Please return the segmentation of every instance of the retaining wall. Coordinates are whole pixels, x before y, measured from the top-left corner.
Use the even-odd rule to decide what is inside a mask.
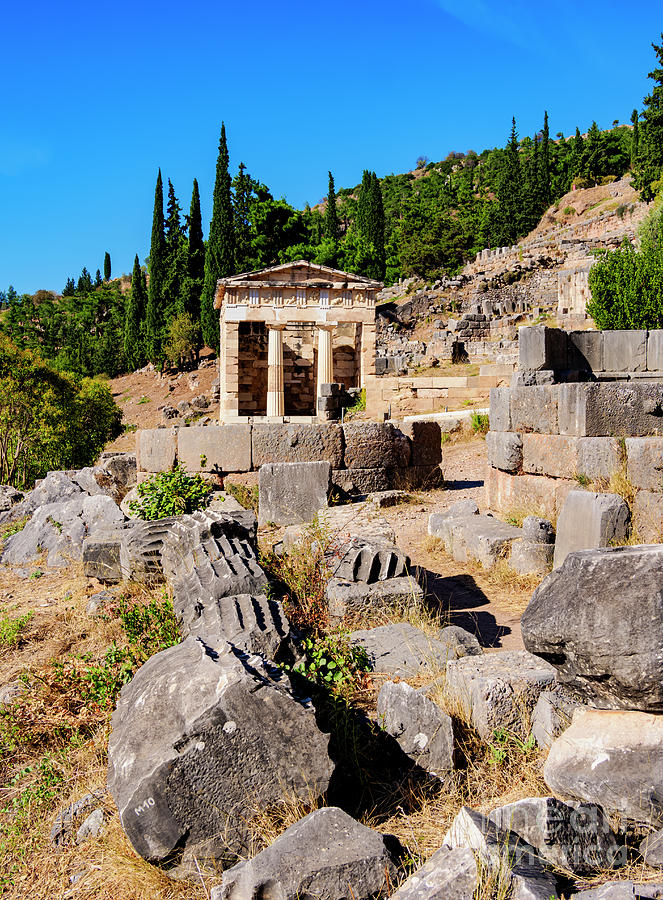
[[[362,493],[399,488],[436,487],[441,481],[441,428],[436,422],[379,423],[349,422],[344,424],[226,424],[217,426],[147,429],[137,432],[137,461],[139,482],[157,472],[170,471],[179,461],[190,472],[200,472],[222,477],[227,474],[257,471],[263,464],[275,462],[330,461],[334,484],[347,493]]]
[[[488,466],[486,481],[487,506],[505,516],[515,511],[536,511],[553,518],[558,515],[569,491],[581,485],[594,485],[605,491],[613,473],[625,474],[636,493],[634,508],[635,524],[640,540],[657,542],[663,539],[663,382],[631,380],[620,382],[583,382],[497,388],[490,391],[490,431],[487,436]],[[637,341],[634,337],[629,343],[634,347]]]

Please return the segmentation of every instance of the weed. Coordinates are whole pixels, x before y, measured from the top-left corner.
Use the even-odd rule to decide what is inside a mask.
[[[344,417],[346,419],[351,418],[357,414],[366,411],[366,389],[362,388],[360,392],[356,397],[353,404],[345,408]]]
[[[144,395],[136,402],[140,405],[145,404],[151,402],[151,401],[152,400]]]
[[[152,520],[193,512],[206,506],[210,495],[210,484],[199,474],[188,475],[183,467],[178,464],[173,471],[155,474],[137,486],[139,498],[129,503],[130,509],[143,519]]]
[[[443,445],[447,443],[451,440],[451,436],[449,432],[445,431],[441,432],[441,444]]]
[[[473,412],[470,418],[472,430],[474,434],[478,434],[485,435],[488,431],[490,426],[489,423],[489,415],[485,413]]]
[[[292,669],[318,685],[330,688],[332,693],[350,699],[355,685],[363,683],[365,673],[370,670],[370,662],[366,650],[360,645],[353,645],[350,641],[350,631],[340,630],[337,632],[318,639],[306,638],[301,644],[306,655],[306,659],[296,664]]]
[[[3,616],[0,620],[0,646],[11,647],[15,646],[20,642],[24,628],[33,618],[33,613],[29,612],[15,619]]]
[[[42,577],[44,573],[41,569],[36,569],[29,575],[29,580],[36,580]]]
[[[204,453],[200,453],[200,467],[202,468],[206,468],[207,464],[207,457]]]
[[[588,476],[583,473],[575,473],[573,477],[580,486],[585,487],[589,487],[591,484],[591,480]]]
[[[513,505],[506,510],[503,515],[504,521],[516,527],[521,527],[525,518],[529,516],[534,516],[550,520],[555,524],[555,518],[550,516],[541,506],[532,502],[522,502]]]
[[[123,432],[126,433],[135,433],[138,429],[138,428],[137,424],[128,424],[128,423],[123,425]]]
[[[9,537],[22,531],[29,520],[29,516],[26,516],[7,526],[2,532],[0,539],[2,541],[6,540]]]
[[[498,728],[493,733],[492,741],[487,741],[487,745],[489,749],[491,763],[498,765],[505,763],[510,753],[519,753],[525,756],[535,751],[536,744],[534,736],[531,732],[524,741],[516,734],[505,728]]]

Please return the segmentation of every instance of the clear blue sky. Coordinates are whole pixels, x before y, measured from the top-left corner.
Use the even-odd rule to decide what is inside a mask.
[[[61,290],[68,276],[103,267],[104,250],[111,252],[113,273],[130,272],[135,252],[143,259],[148,252],[154,187],[158,167],[173,181],[182,206],[188,210],[193,177],[199,179],[205,229],[208,225],[220,123],[225,119],[233,173],[240,161],[275,194],[300,207],[325,195],[329,168],[339,187],[357,184],[365,167],[381,175],[412,169],[419,154],[438,160],[450,152],[504,145],[514,114],[521,135],[538,130],[547,107],[552,133],[587,129],[594,117],[601,128],[627,121],[633,108],[641,106],[663,22],[660,2],[620,3],[609,0],[550,0],[544,4],[521,0],[336,0],[332,3],[296,0],[225,0],[77,2],[38,1],[3,5],[0,67],[3,88],[0,121],[0,290],[12,283],[20,293],[43,288]]]

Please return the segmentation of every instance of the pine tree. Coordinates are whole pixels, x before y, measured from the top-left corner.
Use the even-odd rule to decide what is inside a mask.
[[[62,296],[65,297],[74,296],[76,292],[76,281],[72,278],[68,278],[65,286],[62,292]]]
[[[124,329],[124,351],[128,366],[132,370],[139,368],[144,364],[144,349],[142,339],[141,329],[147,301],[144,278],[139,262],[138,256],[136,253],[133,269],[130,295],[126,307]]]
[[[647,76],[655,83],[650,94],[644,98],[642,117],[643,122],[639,137],[639,155],[635,183],[641,194],[641,199],[649,201],[660,187],[658,183],[663,176],[663,33],[661,33],[661,45],[652,44],[658,64]]]
[[[165,303],[164,331],[173,318],[182,311],[179,307],[181,300],[182,289],[185,276],[186,254],[185,237],[180,216],[181,208],[175,194],[172,182],[168,178],[168,196],[165,225],[165,266],[164,287],[163,291]]]
[[[630,158],[631,164],[631,168],[635,169],[637,165],[639,149],[639,115],[637,109],[633,109],[631,117],[632,129]]]
[[[104,281],[108,282],[111,277],[111,260],[110,253],[106,250],[104,258]]]
[[[238,174],[233,181],[233,202],[235,237],[235,271],[240,272],[248,271],[252,265],[252,249],[250,212],[251,200],[257,186],[256,182],[247,174],[245,164],[240,162]]]
[[[576,127],[575,134],[572,140],[572,146],[570,158],[570,168],[572,180],[575,181],[576,178],[581,175],[583,163],[584,147],[584,142],[582,136],[578,127]]]
[[[162,348],[164,329],[164,311],[165,248],[163,202],[163,186],[161,172],[159,168],[155,190],[155,194],[149,263],[149,276],[148,299],[146,313],[146,348],[148,359],[156,365],[163,361]]]
[[[547,208],[550,204],[552,195],[551,190],[551,177],[548,115],[547,111],[544,111],[544,123],[541,140],[540,157],[540,168],[541,176],[540,180],[541,188],[541,200],[543,209]]]
[[[201,301],[201,321],[203,342],[219,351],[219,319],[214,307],[214,301],[218,279],[232,274],[234,270],[234,244],[233,213],[231,197],[231,181],[229,173],[229,158],[226,137],[225,126],[222,122],[213,199],[213,211],[205,257],[204,285]]]
[[[97,268],[95,277],[94,286],[95,288],[100,287],[103,283],[101,275],[100,269],[98,269]]]
[[[200,322],[200,300],[203,287],[205,256],[205,248],[203,235],[198,182],[194,178],[193,185],[190,212],[187,218],[188,233],[188,241],[186,245],[185,275],[181,292],[181,311],[190,315],[192,320],[198,326]]]
[[[324,220],[324,233],[326,238],[331,241],[336,242],[338,238],[338,232],[339,230],[334,179],[330,170],[328,173],[328,190],[327,201]]]
[[[92,289],[92,282],[90,274],[85,266],[82,271],[77,283],[76,289],[76,293],[83,294],[89,293]]]

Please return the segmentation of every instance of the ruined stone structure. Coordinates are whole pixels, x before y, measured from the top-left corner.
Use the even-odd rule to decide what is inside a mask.
[[[295,262],[219,279],[214,307],[220,311],[220,421],[259,420],[265,417],[271,421],[311,422],[318,412],[321,385],[341,382],[347,387],[365,387],[375,372],[375,295],[383,285],[367,278],[300,260]]]

